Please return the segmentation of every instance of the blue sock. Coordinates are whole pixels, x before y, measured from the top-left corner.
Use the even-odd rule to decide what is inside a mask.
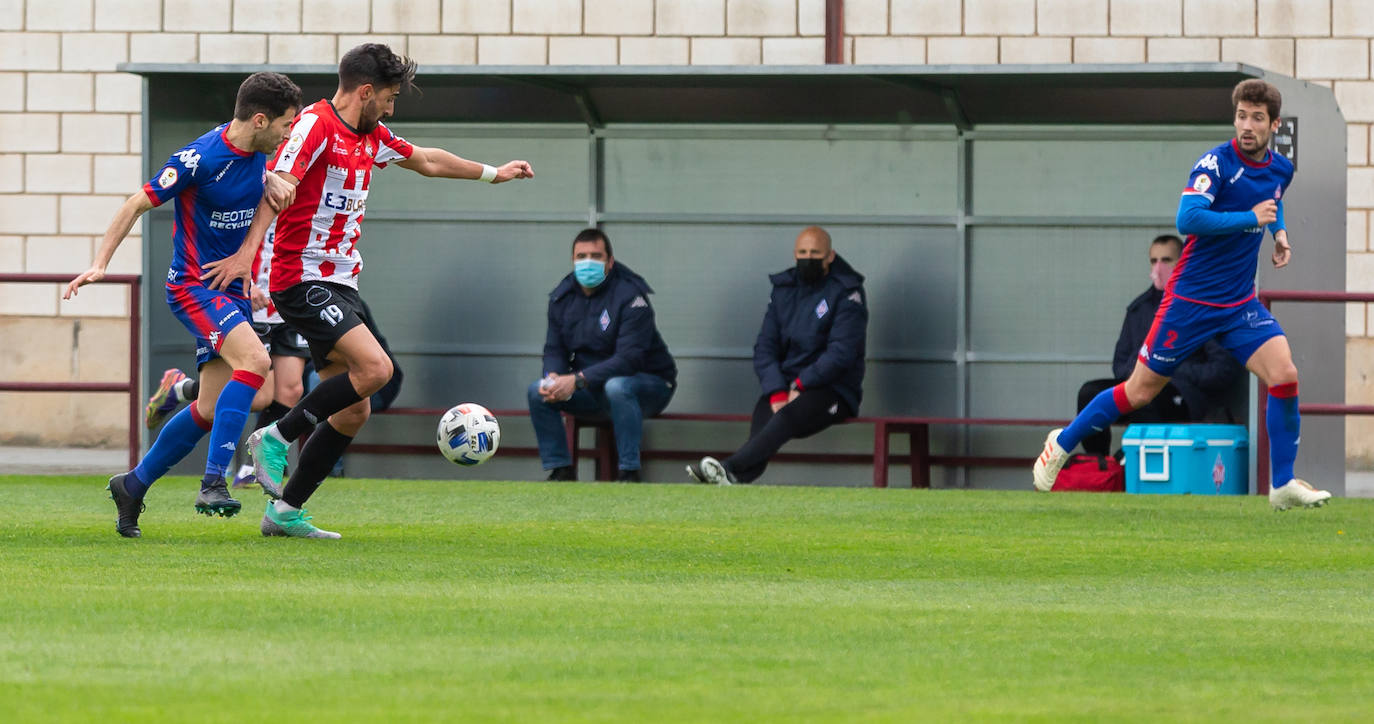
[[[224,477],[233,457],[257,389],[240,379],[241,371],[236,371],[233,378],[225,386],[217,399],[205,472],[206,480],[212,480],[217,477]],[[262,378],[252,375],[261,385]]]
[[[1298,450],[1298,442],[1300,435],[1300,419],[1296,383],[1289,390],[1287,385],[1271,388],[1266,408],[1266,426],[1269,437],[1272,487],[1277,488],[1287,484],[1294,476],[1293,470]],[[1280,395],[1291,392],[1288,396],[1277,396],[1276,391]]]
[[[1073,421],[1059,433],[1058,442],[1065,451],[1070,453],[1078,446],[1082,439],[1093,433],[1107,428],[1125,412],[1121,408],[1127,405],[1124,390],[1124,384],[1119,384],[1101,392],[1075,417]]]
[[[140,499],[152,484],[165,475],[170,468],[189,454],[207,431],[196,422],[191,405],[179,410],[162,428],[150,449],[125,481],[126,487],[130,494]]]

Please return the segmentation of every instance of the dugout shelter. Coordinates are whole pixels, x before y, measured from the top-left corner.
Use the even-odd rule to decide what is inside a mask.
[[[535,180],[498,186],[428,179],[394,167],[376,173],[363,229],[361,288],[407,375],[398,405],[437,408],[471,400],[495,409],[525,407],[525,386],[540,373],[547,293],[570,268],[570,241],[579,228],[600,224],[612,239],[616,257],[650,281],[659,326],[680,367],[679,388],[669,412],[749,412],[758,393],[750,352],[768,297],[767,274],[789,266],[792,240],[805,224],[826,226],[839,250],[867,279],[870,319],[863,414],[1070,418],[1079,383],[1106,374],[1125,305],[1147,285],[1147,240],[1173,230],[1178,198],[1196,158],[1230,136],[1230,90],[1241,79],[1261,76],[1281,89],[1299,173],[1284,201],[1296,258],[1277,274],[1263,253],[1259,283],[1267,289],[1345,290],[1345,125],[1330,89],[1238,63],[1149,65],[690,67],[420,66],[421,95],[402,96],[390,126],[409,140],[494,164],[518,157],[533,163]],[[184,143],[230,117],[236,85],[259,66],[128,64],[121,69],[144,76],[144,177]],[[1287,304],[1274,308],[1294,347],[1304,403],[1344,400],[1344,318],[1341,304]],[[192,364],[191,341],[166,308],[160,282],[170,256],[170,209],[151,211],[144,230],[144,384],[151,390],[164,368]],[[499,455],[480,469],[456,469],[439,457],[349,454],[348,476],[541,478],[536,458]],[[932,447],[950,454],[1034,456],[1043,442],[1043,429],[950,426],[933,431]],[[1307,417],[1299,466],[1320,487],[1344,491],[1344,419]],[[647,424],[644,447],[733,449],[746,439],[746,426],[661,421]],[[761,483],[863,484],[870,478],[863,466],[773,466]],[[1029,489],[1028,470],[976,468],[936,470],[934,485]],[[435,421],[392,416],[370,421],[359,442],[431,442]],[[833,428],[802,444],[814,452],[870,452],[871,431],[852,425]],[[334,93],[334,67],[275,66],[302,86],[306,103]],[[526,417],[502,420],[504,446],[534,446]],[[646,480],[685,480],[679,462],[647,462]],[[204,459],[197,452],[174,472],[197,473]],[[1253,398],[1241,410],[1255,430]]]

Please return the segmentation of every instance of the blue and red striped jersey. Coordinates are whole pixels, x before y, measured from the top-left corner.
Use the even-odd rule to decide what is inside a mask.
[[[211,130],[173,154],[155,176],[142,187],[155,207],[175,198],[173,218],[173,254],[166,281],[167,286],[199,282],[203,264],[228,257],[240,249],[262,196],[265,181],[266,155],[235,148],[226,137],[227,123]],[[233,295],[243,297],[247,294],[240,281],[234,281],[226,291]]]
[[[1188,234],[1182,252],[1166,289],[1172,296],[1213,306],[1235,306],[1254,297],[1259,248],[1264,239],[1264,227],[1253,223],[1244,228],[1212,234]],[[1185,203],[1192,197],[1203,197],[1208,203],[1208,210],[1214,212],[1247,212],[1267,198],[1280,202],[1294,175],[1293,163],[1284,157],[1267,150],[1264,162],[1256,162],[1242,154],[1233,139],[1210,150],[1201,157],[1190,172],[1188,184],[1183,193]]]

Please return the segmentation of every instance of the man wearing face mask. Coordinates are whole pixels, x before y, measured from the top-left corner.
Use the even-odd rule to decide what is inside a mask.
[[[808,437],[857,413],[862,394],[867,318],[866,295],[862,285],[864,277],[834,252],[829,234],[821,227],[804,228],[794,243],[794,267],[771,275],[772,295],[754,348],[754,364],[762,392],[753,412],[749,440],[732,455],[721,461],[709,456],[687,466],[687,473],[698,482],[722,485],[752,482],[762,475],[770,458],[789,440]]]
[[[1164,390],[1147,405],[1122,418],[1127,423],[1158,422],[1185,422],[1226,418],[1225,398],[1243,372],[1243,367],[1213,338],[1181,364]],[[1129,377],[1161,303],[1166,285],[1184,245],[1179,237],[1166,233],[1155,238],[1149,248],[1151,286],[1129,304],[1115,350],[1113,362],[1114,378],[1091,380],[1083,384],[1078,393],[1078,407],[1080,411],[1100,392],[1121,383]],[[1085,437],[1081,443],[1087,454],[1109,456],[1112,445],[1111,427]]]
[[[528,387],[528,403],[544,471],[549,471],[548,480],[576,480],[576,471],[572,465],[560,412],[611,420],[619,459],[618,481],[640,482],[642,419],[660,414],[674,395],[677,371],[675,363],[655,325],[654,313],[647,296],[653,292],[645,280],[613,257],[610,239],[600,229],[588,228],[577,234],[572,246],[573,271],[551,291],[543,365],[544,377]]]

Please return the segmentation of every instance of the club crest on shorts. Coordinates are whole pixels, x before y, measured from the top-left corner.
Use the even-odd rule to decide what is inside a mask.
[[[823,318],[828,312],[829,308],[826,300],[822,299],[816,307],[815,310],[816,317],[819,319]]]
[[[600,328],[603,332],[607,330],[610,324],[610,317],[607,310],[603,310],[599,319],[599,324]]]

